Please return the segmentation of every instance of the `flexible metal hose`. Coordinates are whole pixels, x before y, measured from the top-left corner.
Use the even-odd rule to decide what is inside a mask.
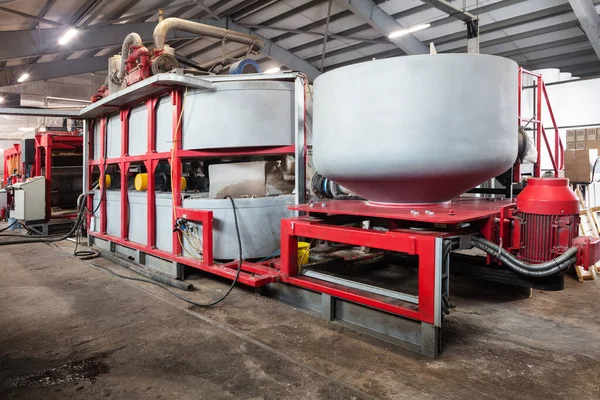
[[[566,252],[552,260],[538,264],[531,264],[517,258],[504,249],[493,243],[481,237],[472,237],[472,244],[476,247],[495,257],[508,267],[518,273],[524,275],[534,277],[544,277],[553,275],[563,271],[576,262],[577,247],[571,247]]]

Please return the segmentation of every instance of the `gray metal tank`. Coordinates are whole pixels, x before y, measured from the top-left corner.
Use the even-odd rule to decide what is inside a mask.
[[[518,144],[517,105],[517,63],[508,59],[489,55],[446,54],[409,56],[367,62],[337,69],[316,78],[314,87],[313,160],[319,173],[371,201],[385,203],[430,203],[445,202],[506,171],[516,161]]]

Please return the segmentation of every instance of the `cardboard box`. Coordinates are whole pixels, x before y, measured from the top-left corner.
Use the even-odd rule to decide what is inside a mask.
[[[574,142],[567,142],[566,145],[566,150],[576,150],[576,143]]]
[[[586,147],[584,147],[588,150],[596,149],[600,149],[600,140],[589,140],[585,142]]]
[[[566,142],[569,143],[573,142],[573,144],[576,140],[576,131],[574,130],[567,130],[566,133]]]
[[[586,130],[584,129],[579,129],[577,130],[576,131],[576,142],[584,142],[586,137]]]
[[[589,150],[569,150],[565,151],[564,164],[564,169],[565,177],[569,179],[573,182],[590,182],[592,179],[593,168],[597,158],[599,150],[597,149],[593,149]]]
[[[587,142],[583,141],[584,142],[576,142],[575,145],[576,150],[585,150],[587,147]]]
[[[587,128],[586,131],[586,141],[595,141],[597,140],[596,129],[597,128]]]

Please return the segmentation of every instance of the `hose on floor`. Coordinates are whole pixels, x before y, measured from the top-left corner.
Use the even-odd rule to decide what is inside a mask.
[[[501,261],[505,266],[518,273],[526,276],[535,277],[545,277],[557,274],[564,271],[572,265],[576,263],[578,250],[577,247],[572,247],[559,256],[549,261],[538,264],[531,264],[517,258],[503,248],[489,241],[484,238],[475,236],[471,240],[473,246],[482,250]]]
[[[18,220],[14,220],[11,224],[1,229],[0,228],[0,232],[3,232],[9,229],[14,226],[18,223]]]
[[[21,238],[23,239],[16,240],[0,241],[0,246],[17,244],[38,243],[51,243],[64,240],[72,236],[80,227],[83,221],[83,217],[85,213],[86,202],[83,200],[86,194],[81,194],[78,198],[77,202],[78,208],[78,213],[74,224],[70,231],[62,235],[41,235],[37,236],[14,234],[15,235],[6,234],[0,236]]]
[[[227,196],[231,203],[234,216],[234,220],[236,229],[238,245],[239,256],[237,273],[232,283],[226,293],[218,299],[207,303],[201,303],[194,301],[179,294],[162,285],[158,282],[151,280],[121,275],[103,266],[93,263],[89,263],[97,268],[102,269],[118,277],[123,279],[148,283],[155,285],[165,290],[181,300],[191,305],[204,308],[213,306],[225,300],[230,294],[237,283],[241,272],[243,256],[242,249],[241,237],[235,203],[232,197]]]

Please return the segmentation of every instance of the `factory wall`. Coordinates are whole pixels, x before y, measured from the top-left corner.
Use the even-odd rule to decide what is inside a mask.
[[[570,129],[590,127],[600,127],[600,95],[600,78],[594,78],[554,83],[547,85],[547,92],[563,144],[566,144],[566,130]],[[532,108],[531,93],[533,89],[524,89],[522,108],[522,117],[529,117],[533,116]],[[554,149],[553,134],[551,130],[552,123],[545,105],[542,112],[544,125],[547,131],[550,147]],[[546,151],[542,151],[542,169],[551,169],[552,165]],[[542,144],[543,150],[546,145]]]

